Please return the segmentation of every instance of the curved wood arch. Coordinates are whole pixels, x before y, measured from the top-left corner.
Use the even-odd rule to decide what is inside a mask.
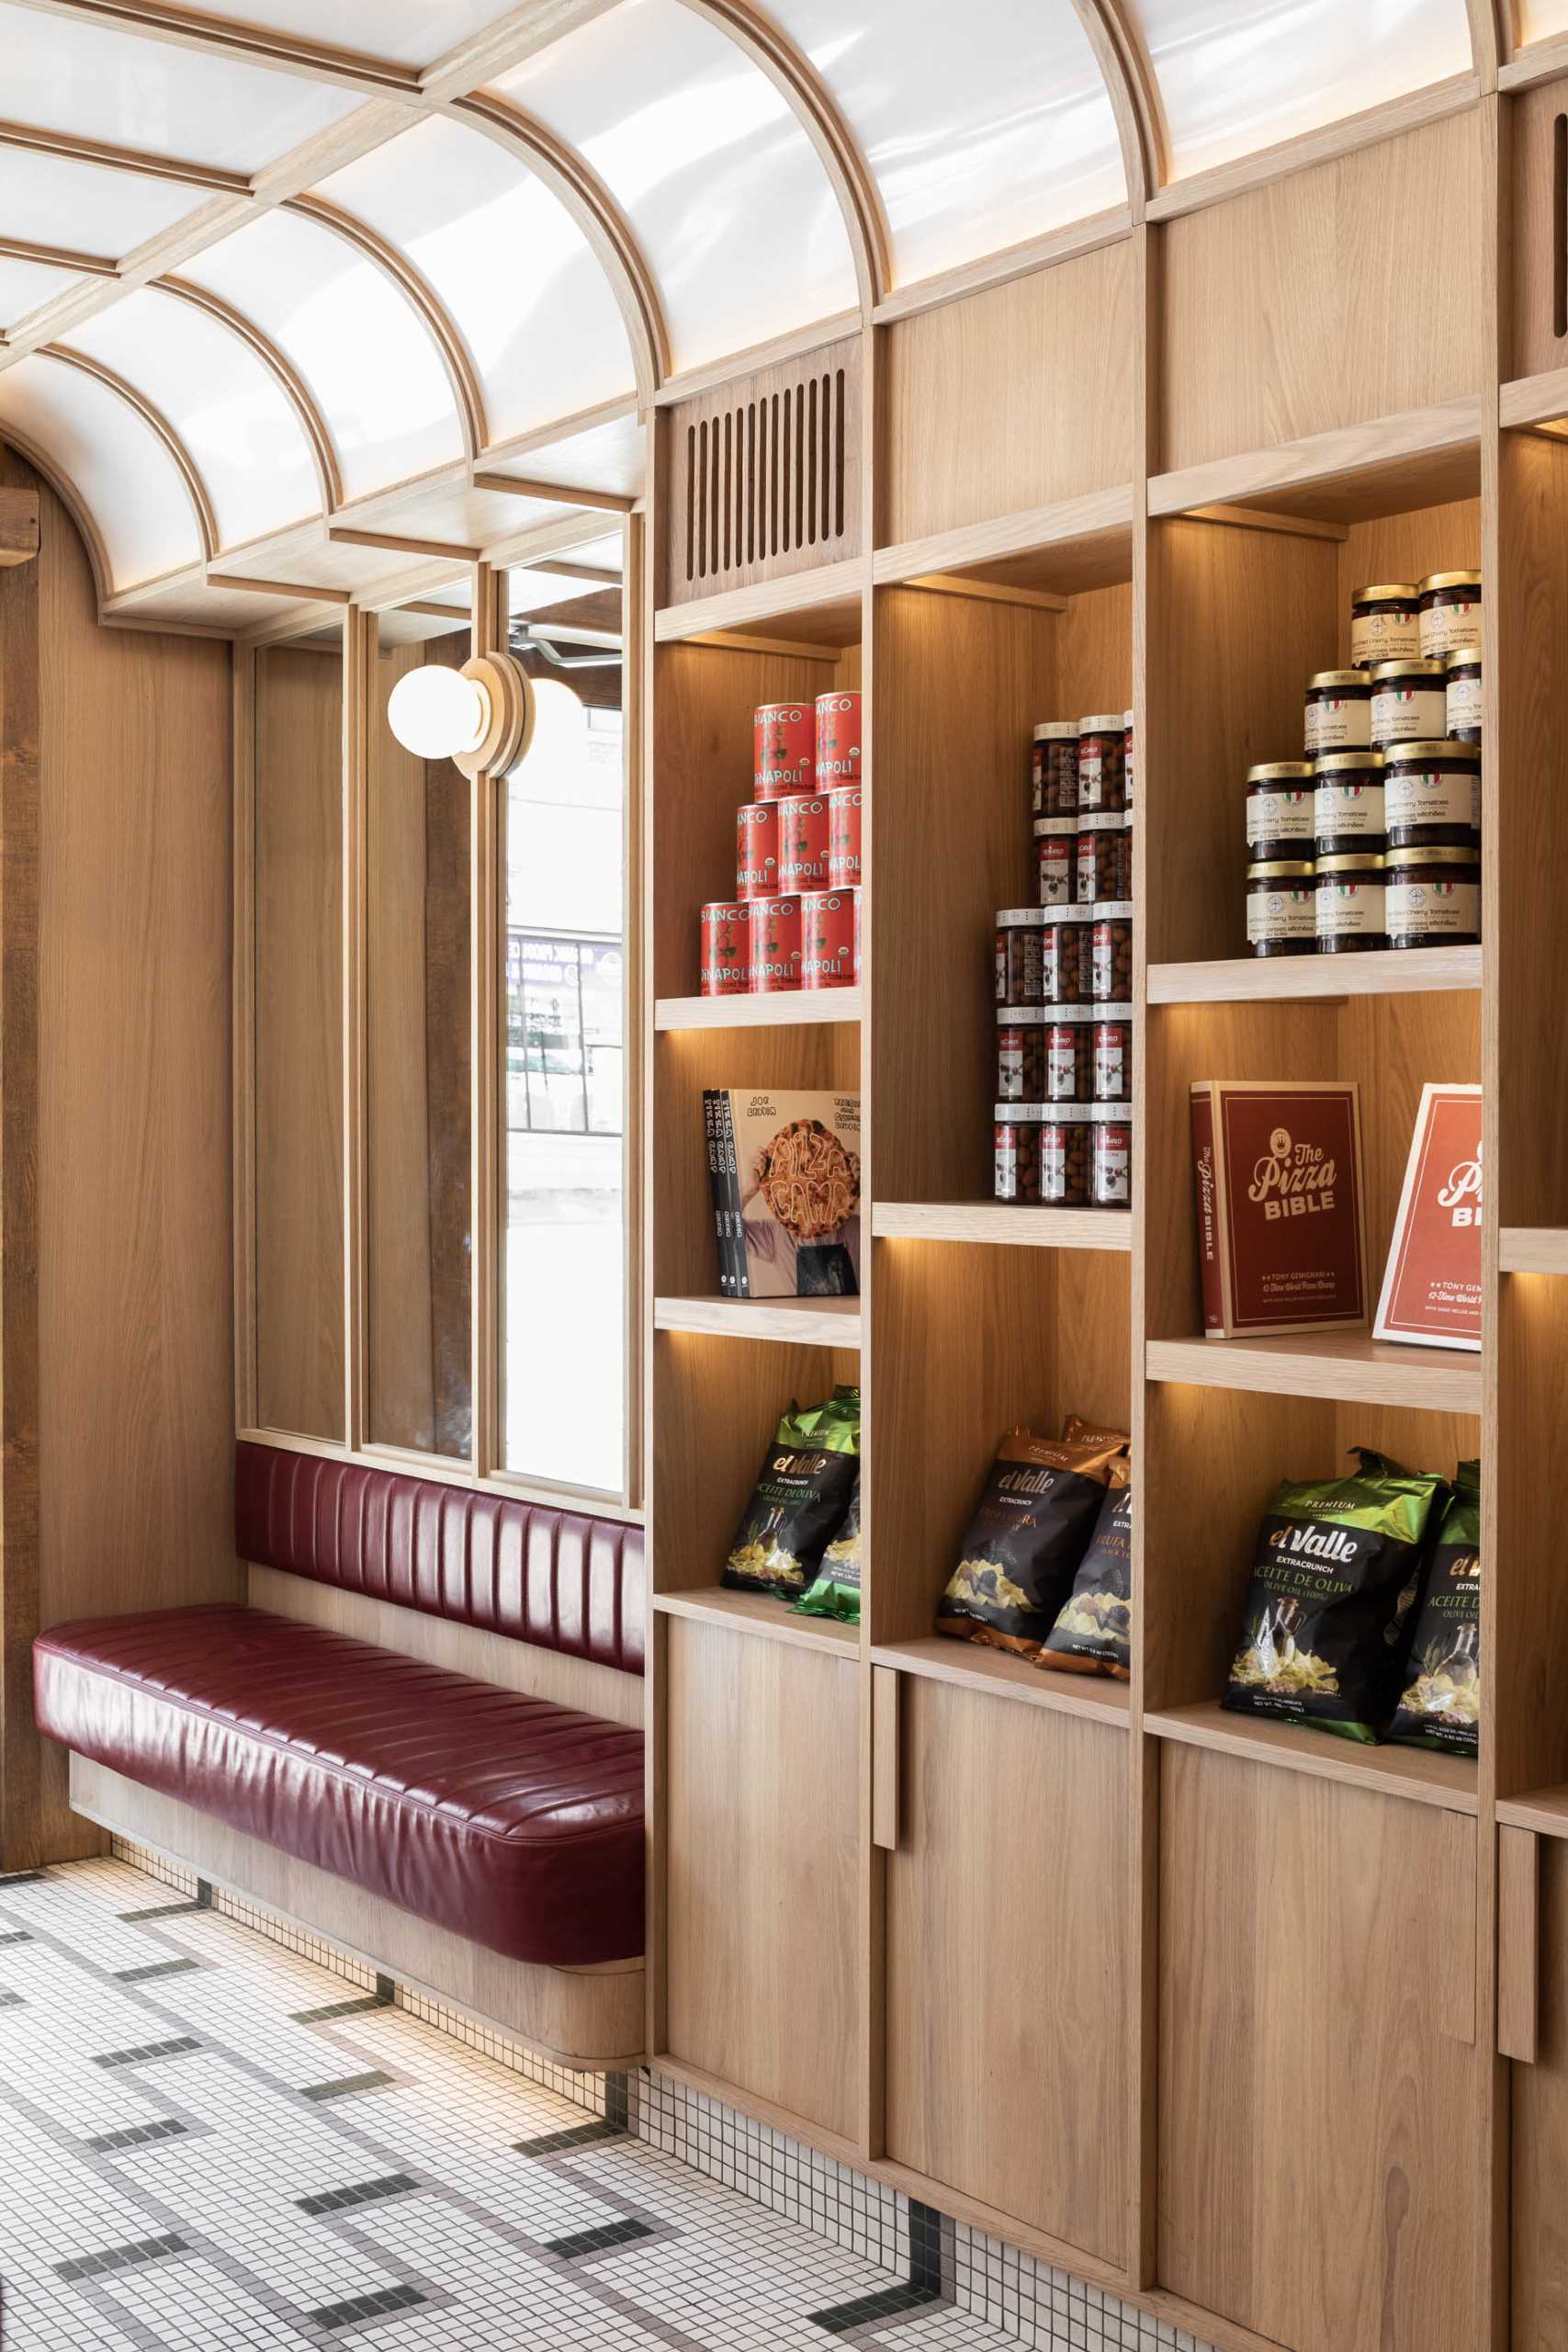
[[[1119,0],[1073,0],[1110,97],[1120,141],[1133,220],[1143,220],[1148,200],[1165,185],[1168,168],[1168,141],[1151,66]]]
[[[280,208],[311,220],[344,240],[375,266],[407,300],[435,343],[450,383],[465,444],[465,452],[471,464],[488,443],[488,430],[482,390],[475,365],[461,334],[430,283],[401,251],[359,218],[312,192],[286,198]]]
[[[1496,90],[1498,69],[1510,61],[1516,50],[1517,10],[1513,0],[1466,0],[1473,65],[1483,94]]]
[[[825,83],[798,46],[747,0],[681,0],[681,5],[711,24],[733,42],[779,90],[818,153],[837,198],[853,258],[863,311],[866,317],[893,288],[892,240],[880,194],[867,159]]]
[[[0,445],[16,452],[36,470],[66,508],[86,550],[99,612],[115,591],[107,552],[89,506],[71,478],[31,435],[18,429],[0,414]]]
[[[194,282],[171,276],[150,280],[150,286],[206,313],[236,336],[268,370],[291,406],[310,447],[320,489],[323,514],[329,514],[344,501],[341,464],[326,420],[298,371],[254,322],[219,295]]]
[[[672,370],[671,346],[658,282],[631,227],[608,191],[582,157],[510,102],[491,91],[450,100],[444,111],[456,119],[477,128],[525,163],[564,206],[584,235],[608,277],[627,329],[640,403],[646,406]]]
[[[96,381],[124,401],[161,441],[180,474],[191,503],[202,546],[203,560],[209,562],[218,552],[219,536],[215,509],[203,475],[174,426],[159,409],[128,381],[98,361],[63,344],[42,345],[35,356],[73,368]]]

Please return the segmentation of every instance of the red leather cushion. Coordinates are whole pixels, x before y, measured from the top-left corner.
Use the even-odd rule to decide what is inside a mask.
[[[644,1671],[645,1587],[643,1531],[638,1527],[541,1507],[387,1471],[242,1442],[236,1457],[236,1545],[240,1558],[635,1673]]]
[[[35,1642],[35,1690],[39,1727],[68,1748],[387,1898],[411,1913],[517,1960],[574,1966],[635,1957],[643,1951],[643,1747],[641,1733],[264,1611],[219,1604],[62,1624]]]

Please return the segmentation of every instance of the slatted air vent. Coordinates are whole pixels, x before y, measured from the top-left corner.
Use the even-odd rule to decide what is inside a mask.
[[[673,406],[669,418],[668,462],[670,469],[664,604],[682,604],[852,555],[860,547],[860,415],[858,350],[841,344],[787,366],[766,369]]]

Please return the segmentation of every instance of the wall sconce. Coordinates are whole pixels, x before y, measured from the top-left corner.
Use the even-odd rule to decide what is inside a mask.
[[[468,777],[502,773],[516,765],[527,752],[536,720],[534,690],[527,674],[509,653],[498,652],[473,658],[459,670],[431,663],[407,673],[393,688],[388,701],[388,719],[393,734],[405,750],[423,760],[451,760]]]

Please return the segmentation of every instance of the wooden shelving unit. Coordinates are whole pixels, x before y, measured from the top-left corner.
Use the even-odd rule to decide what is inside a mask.
[[[1471,1351],[1378,1342],[1366,1329],[1345,1332],[1303,1333],[1291,1339],[1150,1340],[1145,1353],[1148,1378],[1281,1396],[1308,1397],[1412,1410],[1476,1414],[1482,1408],[1483,1373],[1480,1356]]]
[[[1132,1218],[1115,1210],[1061,1210],[991,1200],[987,1202],[924,1203],[878,1202],[872,1208],[872,1232],[878,1238],[963,1242],[1036,1248],[1126,1251],[1132,1248]]]
[[[1499,1238],[1500,1270],[1505,1273],[1568,1274],[1568,1227],[1504,1227]]]
[[[741,1301],[705,1296],[656,1297],[654,1301],[654,1329],[661,1331],[688,1333],[705,1337],[782,1342],[793,1346],[815,1345],[830,1348],[859,1348],[863,1328],[859,1299],[788,1299]]]
[[[1225,1711],[1217,1702],[1145,1714],[1145,1729],[1156,1737],[1334,1781],[1345,1786],[1395,1796],[1473,1816],[1479,1809],[1477,1767],[1470,1760],[1393,1745],[1366,1746],[1282,1723],[1262,1720]]]
[[[654,1007],[655,1033],[772,1028],[853,1023],[862,1016],[862,990],[858,987],[712,998],[698,996],[660,999]]]
[[[1130,1686],[1111,1679],[1045,1670],[1015,1655],[984,1645],[933,1635],[872,1647],[872,1664],[989,1696],[1003,1696],[1060,1713],[1125,1727],[1131,1713]]]
[[[1347,999],[1478,989],[1482,986],[1482,950],[1461,948],[1271,958],[1226,957],[1215,961],[1154,965],[1149,969],[1147,1001],[1154,1005],[1331,1001]]]
[[[653,1601],[658,1611],[809,1648],[823,1645],[849,1651],[858,1651],[860,1637],[858,1627],[834,1619],[796,1614],[787,1603],[765,1595],[715,1587],[657,1594]]]

